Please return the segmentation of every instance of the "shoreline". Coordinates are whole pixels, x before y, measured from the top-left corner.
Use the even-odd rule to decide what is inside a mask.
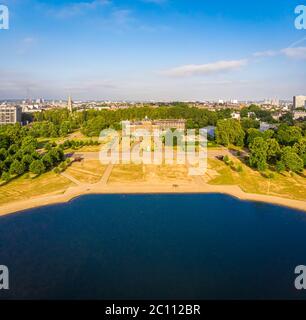
[[[69,188],[65,191],[63,190],[56,194],[50,194],[5,204],[0,207],[0,216],[4,216],[15,213],[17,214],[27,210],[43,207],[51,205],[62,204],[68,203],[74,199],[86,195],[95,194],[99,195],[108,194],[223,194],[228,195],[243,201],[250,201],[270,204],[298,210],[306,212],[306,201],[296,200],[266,195],[245,193],[238,186],[230,185],[212,185],[206,184],[201,186],[190,184],[178,184],[178,188],[171,184],[151,184],[143,182],[130,184],[128,183],[114,183],[110,185],[92,184],[94,185],[83,185]]]

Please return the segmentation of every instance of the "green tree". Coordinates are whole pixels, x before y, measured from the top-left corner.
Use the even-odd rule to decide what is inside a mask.
[[[17,160],[14,160],[11,165],[9,171],[11,175],[20,175],[24,173],[25,169],[24,164],[21,162]]]
[[[39,175],[45,172],[45,168],[46,169],[43,162],[41,161],[43,160],[36,160],[32,162],[29,168],[30,172],[34,173],[35,174]]]
[[[293,147],[293,151],[297,153],[303,160],[304,164],[305,167],[306,165],[306,137],[305,137],[301,139],[296,143],[295,143]]]
[[[0,149],[4,148],[5,150],[8,149],[9,146],[11,141],[9,140],[11,140],[9,136],[5,133],[6,134],[0,134]]]
[[[261,137],[258,137],[254,139],[254,140],[249,146],[250,152],[250,156],[249,161],[251,166],[256,168],[261,171],[264,171],[267,167],[267,159],[268,145],[266,141]]]
[[[290,147],[285,147],[283,150],[281,158],[281,160],[289,171],[296,172],[300,172],[303,170],[304,164],[303,160],[299,157],[297,153]]]
[[[60,126],[60,134],[61,136],[65,136],[69,133],[71,132],[71,126],[69,121],[64,121]]]
[[[10,146],[8,150],[9,154],[12,155],[13,155],[18,152],[19,148],[17,144],[14,144]]]
[[[43,163],[46,168],[52,168],[53,165],[55,161],[51,155],[49,150],[49,152],[48,153],[44,155],[41,159]]]
[[[279,144],[276,139],[272,138],[274,139],[267,139],[266,141],[268,146],[267,155],[267,160],[270,161],[275,161],[279,156],[281,152],[281,148],[280,148]]]
[[[220,120],[217,122],[216,133],[216,139],[217,143],[227,146],[230,144],[233,144],[237,146],[243,146],[244,144],[244,140],[245,134],[240,124],[240,122],[234,119],[222,119],[224,120]]]
[[[291,126],[285,125],[284,124],[280,126],[277,132],[277,139],[280,144],[288,146],[292,146],[295,143],[299,141],[302,137],[302,129],[298,127],[294,126]]]
[[[294,123],[294,121],[293,116],[291,112],[288,112],[286,113],[281,117],[280,118],[281,121],[287,124],[292,126]]]
[[[8,182],[10,179],[11,178],[9,172],[5,171],[4,171],[1,176],[1,179],[6,182]]]
[[[243,128],[243,129],[247,130],[251,128],[256,128],[257,130],[260,126],[260,125],[259,121],[249,118],[244,118],[241,120],[241,124]]]
[[[4,161],[6,158],[8,154],[7,150],[3,148],[1,148],[0,151],[0,161]]]
[[[24,166],[26,170],[28,170],[30,165],[34,160],[32,156],[28,154],[24,155],[21,161]]]
[[[277,172],[278,172],[280,173],[285,171],[286,169],[286,167],[284,163],[282,162],[284,161],[278,161],[276,164],[276,168]]]
[[[36,139],[34,137],[30,136],[25,136],[27,137],[23,138],[22,143],[22,147],[29,147],[34,148],[34,150],[38,147],[38,143]]]
[[[254,139],[258,137],[262,137],[262,133],[257,129],[255,128],[251,128],[247,130],[247,145],[249,145],[253,143]]]

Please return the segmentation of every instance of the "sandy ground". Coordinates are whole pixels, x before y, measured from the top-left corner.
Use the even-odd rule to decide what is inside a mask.
[[[268,203],[298,209],[306,212],[306,201],[302,201],[283,198],[275,196],[245,193],[237,186],[228,185],[224,186],[216,185],[211,185],[207,183],[214,174],[213,170],[208,170],[205,176],[201,177],[199,176],[186,178],[186,168],[181,169],[175,168],[175,172],[171,172],[171,167],[165,167],[161,169],[155,166],[151,166],[143,167],[144,174],[147,179],[133,180],[125,180],[119,171],[119,179],[109,179],[115,170],[113,165],[108,165],[105,169],[102,178],[98,182],[93,184],[80,182],[67,173],[61,174],[70,180],[76,185],[67,189],[41,196],[5,204],[0,207],[0,216],[20,211],[37,207],[61,203],[65,203],[79,196],[89,194],[167,194],[202,193],[213,193],[226,194],[240,199]],[[98,153],[83,153],[82,156],[88,161],[96,160],[98,157]],[[214,157],[224,153],[226,151],[224,150],[210,150],[209,156]]]
[[[0,215],[4,215],[40,206],[44,206],[54,204],[67,202],[76,197],[87,194],[143,194],[166,193],[170,194],[177,193],[214,193],[227,194],[238,198],[242,200],[248,200],[269,203],[306,211],[306,202],[302,201],[281,198],[279,197],[255,194],[248,194],[244,192],[237,186],[215,186],[206,184],[202,179],[199,183],[195,180],[190,182],[180,181],[176,181],[175,184],[171,183],[154,183],[154,181],[114,183],[109,184],[105,184],[105,176],[99,183],[89,185],[83,184],[71,187],[61,194],[52,194],[33,198],[18,202],[10,203],[4,205],[0,207]]]

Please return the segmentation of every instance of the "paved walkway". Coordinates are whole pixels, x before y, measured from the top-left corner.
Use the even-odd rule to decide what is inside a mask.
[[[76,167],[70,167],[70,171],[71,170],[87,174],[99,177],[102,175],[97,173],[96,173],[86,170]]]
[[[101,184],[106,185],[108,181],[114,166],[113,164],[109,164],[106,169],[100,181]]]
[[[68,179],[74,183],[79,186],[84,184],[70,175],[64,172],[62,172],[61,175],[62,176]]]
[[[230,151],[228,149],[224,148],[220,148],[218,149],[208,149],[208,158],[215,158],[222,155],[231,155]],[[81,152],[75,154],[76,158],[77,156],[81,157],[86,160],[99,160],[99,152]],[[116,152],[114,152],[113,154],[114,158],[116,156],[118,156]],[[119,156],[122,156],[122,153],[119,153]],[[162,153],[162,156],[166,155],[164,154],[166,153]],[[127,155],[130,153],[123,153]]]

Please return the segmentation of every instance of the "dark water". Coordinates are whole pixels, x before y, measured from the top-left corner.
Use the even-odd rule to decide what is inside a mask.
[[[43,299],[65,298],[74,299],[203,299],[288,298],[306,298],[305,292],[297,291],[294,286],[294,270],[297,265],[306,264],[306,214],[285,208],[262,204],[239,201],[227,196],[217,195],[92,195],[79,198],[68,204],[46,207],[0,218],[0,264],[9,266],[10,272],[10,291],[0,290],[0,298]]]

